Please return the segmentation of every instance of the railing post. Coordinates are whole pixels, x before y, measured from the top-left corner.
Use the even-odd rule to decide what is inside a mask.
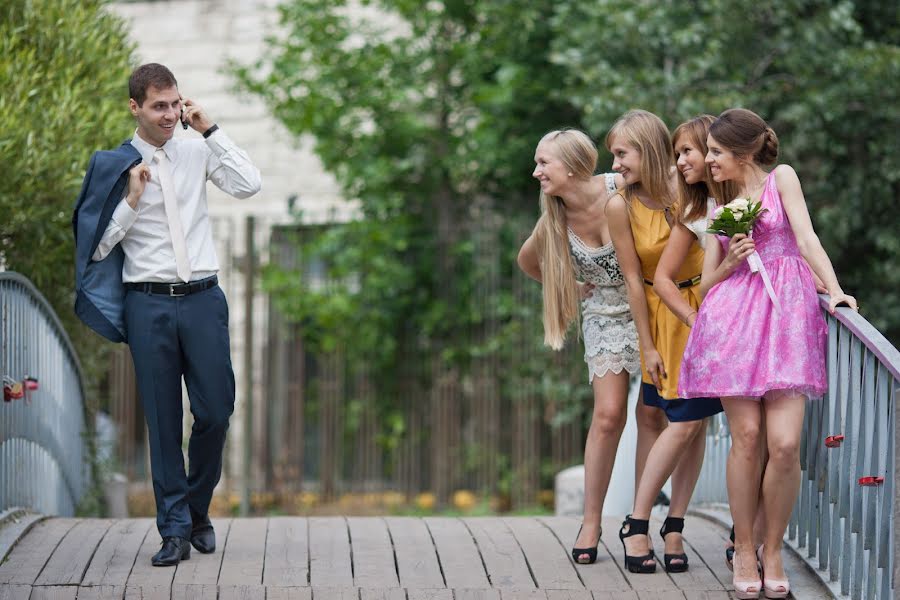
[[[900,405],[900,386],[894,390],[894,401],[891,413],[894,423],[893,452],[894,463],[893,478],[894,485],[893,504],[893,537],[892,560],[893,568],[892,586],[895,591],[900,580],[900,560],[896,560],[900,553],[900,508],[900,499],[898,499],[898,490],[900,490],[900,447],[900,420],[897,410]]]

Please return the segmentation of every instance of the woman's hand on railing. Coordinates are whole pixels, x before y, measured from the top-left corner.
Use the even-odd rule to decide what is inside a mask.
[[[841,291],[830,295],[828,307],[829,313],[833,315],[837,306],[843,303],[853,310],[858,311],[858,306],[855,297],[846,294]]]

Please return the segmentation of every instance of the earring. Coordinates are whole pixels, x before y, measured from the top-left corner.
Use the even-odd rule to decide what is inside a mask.
[[[572,171],[571,173],[570,171],[568,174],[569,177],[572,177],[573,175]]]

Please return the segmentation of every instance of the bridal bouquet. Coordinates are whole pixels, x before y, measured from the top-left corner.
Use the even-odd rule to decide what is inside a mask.
[[[715,208],[707,232],[725,236],[730,238],[739,233],[750,235],[753,226],[756,221],[767,209],[761,207],[761,202],[752,202],[747,198],[738,198],[725,205]]]
[[[752,228],[757,220],[767,209],[761,207],[761,201],[753,202],[748,198],[738,198],[723,206],[717,207],[712,215],[707,232],[729,237],[730,238],[737,234],[744,234],[752,238]],[[761,275],[767,292],[776,310],[780,310],[780,305],[767,272],[758,253],[755,251],[746,258],[750,271]]]

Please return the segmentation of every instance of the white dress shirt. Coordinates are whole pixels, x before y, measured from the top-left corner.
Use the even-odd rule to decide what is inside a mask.
[[[219,129],[205,139],[170,139],[162,147],[170,163],[193,280],[199,280],[217,273],[219,266],[212,236],[207,207],[206,183],[209,179],[220,189],[236,198],[246,198],[258,192],[261,186],[260,174],[247,155]],[[92,258],[97,262],[106,257],[116,244],[121,244],[124,251],[123,282],[179,282],[174,251],[158,174],[158,166],[153,157],[157,148],[139,137],[136,131],[131,143],[151,170],[151,179],[147,183],[135,209],[131,208],[124,198],[118,204]]]
[[[707,199],[707,213],[704,217],[688,222],[684,222],[684,224],[696,237],[701,247],[705,250],[705,245],[707,237],[706,229],[708,229],[709,218],[712,212],[717,206],[716,200],[711,197]]]

